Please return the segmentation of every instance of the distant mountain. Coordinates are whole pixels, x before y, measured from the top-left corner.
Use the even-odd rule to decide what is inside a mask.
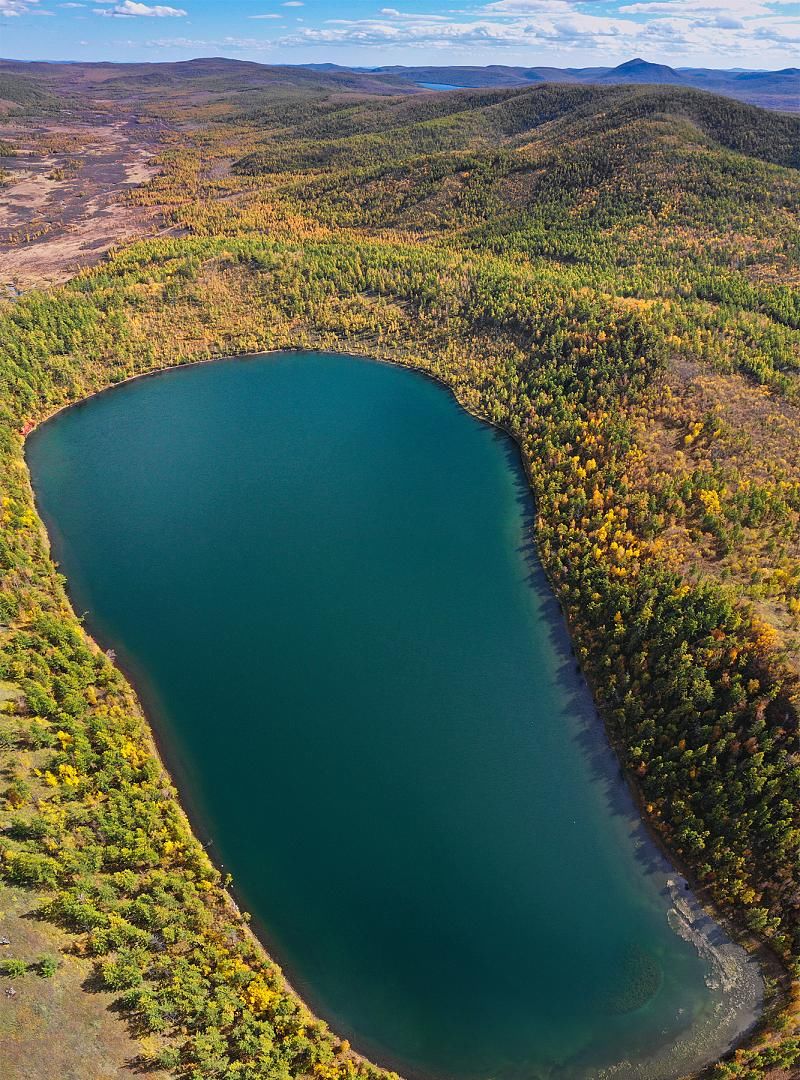
[[[626,82],[631,82],[639,84],[678,84],[687,85],[685,78],[669,66],[650,63],[638,57],[615,67],[597,80],[611,83]]]
[[[775,110],[800,113],[800,67],[771,71],[718,70],[697,68],[677,69],[635,58],[615,67],[563,69],[550,66],[423,66],[345,67],[330,62],[301,65],[268,65],[222,57],[208,57],[177,62],[155,63],[55,63],[0,60],[0,112],[65,104],[77,94],[81,101],[111,102],[123,98],[156,99],[162,92],[181,90],[199,102],[275,90],[382,95],[415,95],[426,91],[506,89],[521,89],[546,83],[581,85],[661,85],[699,89]]]
[[[27,62],[0,58],[0,112],[4,102],[22,103],[22,96],[33,105],[32,94],[54,94],[63,99],[77,95],[81,100],[111,101],[123,98],[153,99],[163,92],[181,89],[199,102],[216,96],[277,89],[292,90],[296,89],[377,94],[417,93],[419,89],[414,80],[371,71],[360,72],[334,65],[268,65],[222,57],[205,57],[185,61],[150,63],[77,62],[71,63]]]
[[[800,112],[800,68],[788,68],[777,71],[755,71],[700,69],[674,69],[666,65],[651,63],[638,57],[614,67],[601,67],[565,69],[548,66],[518,67],[495,65],[483,67],[461,66],[432,66],[418,67],[390,66],[368,69],[344,69],[331,65],[308,65],[314,69],[359,71],[401,79],[420,87],[459,88],[517,87],[544,82],[609,85],[618,84],[664,84],[702,89],[764,107],[785,111]]]
[[[756,82],[772,82],[779,86],[783,80],[796,80],[800,75],[800,68],[788,68],[773,72],[754,71],[743,72],[736,75],[735,78],[737,82],[746,82],[752,84]]]

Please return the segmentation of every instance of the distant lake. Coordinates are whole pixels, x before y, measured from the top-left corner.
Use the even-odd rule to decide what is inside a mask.
[[[442,91],[466,89],[466,87],[445,83],[426,82],[420,82],[416,84],[423,88],[431,90]]]
[[[408,1075],[473,1080],[584,1080],[621,1061],[613,1077],[673,1078],[717,1056],[757,1013],[762,985],[752,964],[708,918],[689,929],[673,908],[692,899],[646,837],[570,650],[559,612],[530,544],[533,506],[512,440],[467,415],[444,388],[414,372],[353,357],[308,352],[260,356],[191,367],[132,382],[62,413],[30,436],[27,453],[36,493],[75,606],[104,647],[112,646],[135,679],[201,839],[225,869],[271,951],[310,1005],[360,1050]]]

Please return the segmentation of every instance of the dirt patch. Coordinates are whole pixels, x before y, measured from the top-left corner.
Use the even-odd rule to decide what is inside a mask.
[[[161,146],[162,126],[156,121],[141,122],[135,117],[98,114],[68,122],[61,120],[7,121],[0,126],[0,139],[11,142],[17,154],[2,161],[8,175],[0,191],[0,295],[13,296],[28,289],[64,281],[82,267],[97,262],[114,244],[159,231],[163,225],[157,208],[136,206],[124,198],[126,192],[151,179],[158,172],[153,160]]]
[[[56,975],[47,979],[34,970],[16,979],[0,977],[0,1029],[3,1033],[2,1074],[4,1080],[117,1080],[142,1075],[134,1063],[146,1046],[130,1036],[112,1005],[115,995],[94,987],[91,962],[71,953],[75,940],[34,916],[35,898],[31,892],[0,886],[0,935],[10,941],[10,946],[0,946],[0,959],[17,958],[33,965],[43,953],[58,960]],[[147,1073],[154,1080],[162,1080],[166,1074],[157,1071]]]
[[[207,172],[208,179],[213,180],[217,180],[224,179],[231,175],[234,158],[226,157],[214,161],[209,168]]]
[[[800,578],[800,538],[796,482],[800,464],[800,407],[731,372],[722,372],[683,360],[674,360],[665,378],[667,393],[661,410],[650,415],[640,429],[639,443],[648,464],[649,484],[670,506],[658,539],[671,555],[674,569],[686,576],[699,575],[718,581],[751,604],[755,613],[778,633],[788,667],[800,674],[800,604],[797,597]],[[707,486],[717,492],[721,504],[715,514],[719,526],[710,525],[698,499],[698,490]],[[764,500],[764,513],[749,519],[745,510],[751,493]],[[675,500],[684,504],[676,514]]]

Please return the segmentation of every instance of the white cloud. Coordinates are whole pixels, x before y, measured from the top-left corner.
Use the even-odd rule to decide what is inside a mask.
[[[34,12],[34,6],[40,0],[0,0],[0,16],[14,17]]]
[[[589,42],[602,49],[601,39],[633,37],[641,27],[632,21],[577,12],[561,0],[547,0],[547,16],[504,18],[501,22],[488,17],[459,23],[441,16],[407,15],[401,19],[391,16],[387,19],[346,19],[328,20],[322,27],[300,27],[293,36],[281,39],[275,44],[286,45],[353,45],[453,48],[472,46],[493,46],[501,48],[562,45],[578,42],[584,45]]]
[[[273,43],[267,40],[232,36],[226,36],[220,39],[198,39],[183,37],[160,38],[148,40],[145,45],[149,48],[176,50],[219,49],[223,51],[252,53],[268,51],[273,47]],[[136,43],[131,42],[132,47]]]
[[[398,8],[382,8],[376,17],[329,20],[318,26],[305,25],[272,42],[285,49],[346,47],[392,53],[399,57],[409,49],[451,53],[445,62],[457,62],[452,55],[483,53],[483,62],[489,62],[491,51],[515,55],[504,62],[541,62],[540,56],[554,57],[552,61],[568,65],[577,56],[582,63],[614,63],[639,55],[675,65],[708,62],[710,57],[718,58],[717,66],[756,66],[785,66],[792,45],[800,39],[800,20],[785,9],[780,15],[774,10],[782,0],[643,0],[622,5],[613,13],[595,14],[597,7],[586,0],[491,0],[470,17],[454,11],[450,16],[402,13]]]
[[[161,5],[152,6],[132,0],[123,0],[107,8],[95,8],[94,13],[117,18],[152,17],[182,17],[188,15],[184,9]]]
[[[762,21],[753,34],[759,42],[767,41],[779,44],[789,44],[796,45],[800,44],[800,19],[781,20],[773,19]]]
[[[729,0],[729,2],[721,3],[710,0],[654,0],[654,2],[641,2],[619,6],[619,14],[652,15],[657,16],[661,15],[675,18],[705,16],[729,16],[752,17],[770,14],[770,8],[759,0]]]
[[[575,12],[575,5],[567,0],[496,0],[485,5],[481,11],[492,16],[518,16],[538,14],[562,14]]]
[[[447,22],[447,16],[434,14],[405,13],[393,8],[384,8],[379,11],[379,15],[388,18],[413,22],[431,22],[438,21]],[[328,23],[348,22],[351,20],[327,20]]]
[[[800,28],[797,0],[599,0],[474,0],[472,10],[438,8],[437,13],[410,13],[396,7],[382,7],[372,16],[329,19],[323,22],[299,19],[291,30],[281,23],[290,8],[304,8],[303,0],[283,0],[284,15],[268,12],[250,15],[249,19],[262,21],[263,38],[233,37],[199,43],[177,38],[150,43],[156,48],[232,50],[238,54],[282,50],[281,59],[297,62],[313,58],[328,59],[331,48],[347,53],[345,62],[364,63],[368,52],[373,52],[373,62],[415,62],[408,53],[426,54],[425,63],[550,63],[566,66],[618,63],[637,55],[672,65],[733,66],[768,68],[794,64]],[[94,0],[95,9],[116,17],[186,15],[185,10],[131,0]],[[30,10],[41,0],[0,0],[0,14],[15,14]]]

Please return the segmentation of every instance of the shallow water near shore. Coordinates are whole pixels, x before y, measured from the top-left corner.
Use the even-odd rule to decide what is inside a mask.
[[[465,413],[445,389],[416,373],[352,357],[315,353],[285,353],[199,365],[132,382],[57,415],[28,439],[27,457],[37,497],[74,604],[97,639],[132,673],[200,838],[228,872],[273,955],[312,1008],[367,1055],[407,1075],[472,1080],[586,1080],[600,1076],[671,1080],[717,1057],[758,1014],[762,987],[757,968],[697,906],[645,833],[571,652],[556,604],[530,543],[533,507],[513,441]]]

